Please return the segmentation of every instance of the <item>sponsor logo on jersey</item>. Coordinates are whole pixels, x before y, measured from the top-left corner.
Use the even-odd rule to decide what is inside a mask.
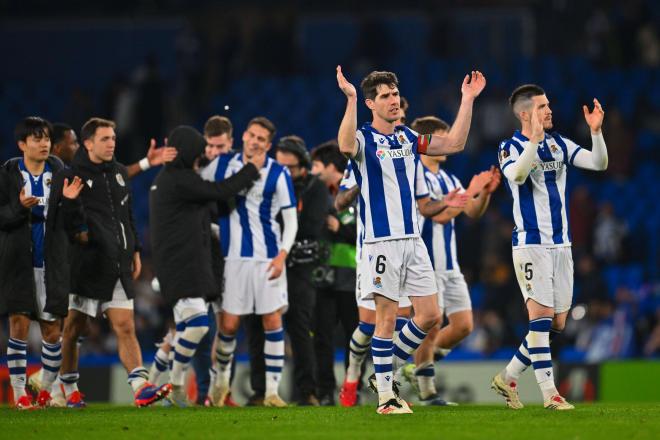
[[[377,276],[373,280],[373,285],[377,288],[382,288],[382,283],[381,278]]]
[[[402,148],[400,149],[384,150],[380,149],[376,151],[377,157],[382,161],[386,159],[395,159],[409,157],[414,157],[412,149],[406,148]]]

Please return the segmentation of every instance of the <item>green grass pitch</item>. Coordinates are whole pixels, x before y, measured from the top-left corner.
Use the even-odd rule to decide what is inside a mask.
[[[100,404],[93,404],[82,410],[51,409],[20,412],[8,407],[0,408],[0,439],[114,439],[143,439],[158,438],[194,439],[199,438],[285,440],[299,439],[445,439],[449,440],[470,439],[540,440],[544,439],[563,440],[660,439],[660,403],[634,404],[609,404],[578,404],[576,410],[565,412],[550,412],[539,406],[529,406],[520,411],[507,410],[502,406],[465,405],[457,407],[415,407],[412,415],[378,416],[372,406],[363,406],[354,408],[326,407],[322,408],[292,407],[283,409],[261,408],[190,408],[182,409],[158,407],[141,409]]]

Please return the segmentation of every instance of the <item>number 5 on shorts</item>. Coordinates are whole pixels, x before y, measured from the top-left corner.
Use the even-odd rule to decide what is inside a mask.
[[[529,281],[532,280],[533,276],[533,272],[532,263],[530,262],[528,263],[526,263],[524,267],[525,275],[525,279]]]
[[[385,265],[386,261],[386,257],[383,255],[379,255],[376,260],[376,265],[375,269],[377,274],[383,274],[385,271],[386,267]]]

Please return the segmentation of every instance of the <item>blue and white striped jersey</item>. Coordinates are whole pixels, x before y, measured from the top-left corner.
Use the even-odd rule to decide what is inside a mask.
[[[289,170],[268,157],[260,172],[260,177],[249,190],[244,190],[235,197],[236,206],[229,215],[221,217],[219,221],[222,250],[225,258],[235,260],[246,260],[269,261],[279,253],[281,242],[281,232],[276,217],[281,209],[295,208],[297,203]],[[223,154],[213,160],[202,172],[201,176],[206,180],[221,181],[235,174],[244,166],[241,153]]]
[[[419,236],[420,231],[415,200],[429,195],[422,168],[418,167],[419,157],[417,152],[418,142],[418,134],[406,126],[397,126],[394,133],[390,135],[381,134],[372,127],[370,123],[366,123],[356,132],[357,146],[357,154],[352,160],[355,179],[360,188],[359,202],[360,214],[364,229],[364,243]]]
[[[47,162],[43,172],[38,176],[32,176],[25,166],[24,160],[21,158],[18,164],[24,183],[25,196],[29,197],[32,196],[37,197],[39,201],[38,205],[31,208],[31,226],[32,248],[33,268],[44,268],[44,256],[45,224],[48,211],[48,201],[50,192],[52,177],[52,170]]]
[[[556,133],[545,134],[545,139],[540,144],[529,176],[521,186],[506,178],[505,183],[513,199],[513,216],[515,224],[512,236],[512,248],[519,248],[533,246],[562,247],[571,245],[570,227],[568,220],[566,193],[566,181],[567,165],[572,165],[575,157],[582,148],[570,140]],[[517,130],[511,138],[500,143],[498,154],[500,167],[503,171],[517,160],[522,153],[528,139]]]
[[[455,228],[455,218],[445,224],[434,222],[430,219],[420,216],[421,230],[421,236],[428,250],[431,262],[436,272],[460,271],[457,258],[457,252]],[[458,188],[460,192],[464,192],[464,188],[457,177],[439,168],[437,175],[425,167],[423,167],[431,198],[435,200],[442,200],[446,194]]]

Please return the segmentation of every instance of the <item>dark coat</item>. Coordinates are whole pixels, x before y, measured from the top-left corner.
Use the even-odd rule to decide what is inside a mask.
[[[168,136],[169,144],[177,148],[178,152],[176,160],[164,167],[155,178],[150,193],[150,231],[155,271],[164,297],[172,305],[182,298],[201,297],[211,300],[218,297],[220,288],[214,277],[212,261],[209,202],[215,202],[228,199],[252,185],[259,177],[259,172],[252,164],[248,164],[239,172],[223,182],[214,182],[204,181],[193,169],[194,162],[202,153],[206,144],[204,137],[191,127],[178,127]]]
[[[134,253],[141,251],[132,210],[132,199],[126,168],[115,160],[98,164],[91,162],[86,148],[79,148],[72,162],[71,168],[65,169],[55,176],[53,189],[58,191],[51,191],[51,197],[57,197],[61,200],[65,215],[66,229],[71,232],[87,231],[89,239],[87,243],[74,243],[72,257],[71,292],[84,297],[104,301],[111,301],[116,282],[120,280],[128,298],[134,298],[132,274]],[[62,198],[61,191],[64,178],[72,180],[75,175],[82,179],[84,187],[77,199],[73,200]]]
[[[0,169],[0,314],[26,314],[35,318],[38,312],[37,307],[35,281],[33,267],[31,225],[33,220],[31,210],[23,207],[20,203],[19,195],[24,182],[18,166],[19,158],[8,161]],[[47,299],[44,311],[60,317],[66,316],[68,308],[68,289],[69,263],[68,259],[69,241],[63,225],[63,217],[59,201],[55,200],[54,204],[49,206],[45,226],[44,263],[46,278],[46,293]],[[54,175],[65,166],[56,156],[50,156],[47,161]],[[56,184],[51,183],[51,194]],[[51,198],[49,204],[54,202]]]

